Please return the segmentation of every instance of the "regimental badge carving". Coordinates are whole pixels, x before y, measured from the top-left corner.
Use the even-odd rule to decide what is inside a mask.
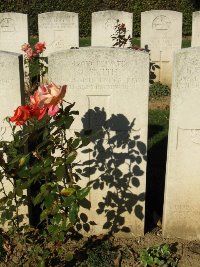
[[[9,18],[6,18],[0,21],[0,31],[3,32],[14,32],[15,30],[15,23],[13,19]]]
[[[164,31],[169,29],[171,25],[171,22],[168,17],[164,16],[165,15],[162,15],[158,16],[154,19],[152,24],[152,28],[157,31],[164,30]]]
[[[54,40],[50,45],[49,43],[49,47],[50,47],[54,49],[60,49],[66,47],[66,46],[65,42],[66,43],[63,39],[64,32],[63,30],[57,31],[55,29],[54,34]]]

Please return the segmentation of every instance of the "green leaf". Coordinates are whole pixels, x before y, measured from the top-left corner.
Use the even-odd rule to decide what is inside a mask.
[[[77,138],[72,142],[71,146],[73,149],[77,148],[80,142],[80,138]]]
[[[51,166],[51,165],[53,161],[53,159],[51,158],[46,158],[44,161],[44,166],[45,168],[49,166]]]
[[[54,215],[53,219],[53,223],[59,224],[62,219],[62,215],[60,213],[56,213],[58,214]]]
[[[11,165],[17,162],[21,159],[22,155],[19,155],[14,158],[14,159],[9,162],[9,165]]]
[[[78,213],[79,209],[79,208],[78,204],[74,202],[74,204],[73,202],[69,209],[69,219],[72,224],[74,224],[77,218]]]
[[[77,151],[72,151],[68,156],[65,163],[68,164],[70,164],[76,159],[77,155]]]
[[[72,202],[73,204],[76,200],[76,199],[75,195],[69,195],[71,196],[65,197],[63,198],[64,202],[63,200],[63,206],[66,207],[70,207],[68,206],[72,205]]]
[[[40,222],[41,222],[47,218],[50,213],[51,212],[47,209],[44,209],[40,215]]]
[[[30,171],[30,174],[34,175],[40,173],[43,169],[43,168],[42,164],[36,164],[38,165],[33,165]]]
[[[68,252],[65,258],[66,261],[71,261],[73,258],[73,254],[69,252]]]
[[[49,134],[49,129],[47,128],[45,128],[43,134],[43,139],[45,139]]]
[[[45,267],[46,265],[45,266],[45,261],[43,260],[41,260],[37,265],[36,267]]]
[[[17,187],[15,190],[17,196],[22,197],[23,193],[23,190],[21,188]]]
[[[50,193],[45,197],[44,204],[46,208],[50,208],[52,205],[55,199],[55,195],[51,193]]]
[[[20,178],[24,178],[29,177],[30,173],[30,171],[29,171],[27,166],[23,166],[17,173],[17,174]]]
[[[0,205],[4,205],[7,201],[8,199],[5,195],[5,197],[0,198]]]
[[[81,140],[82,142],[81,147],[87,146],[90,142],[91,141],[89,137],[83,136],[82,135]]]
[[[73,194],[76,190],[75,188],[70,187],[68,188],[63,188],[60,193],[62,196],[69,196]]]
[[[89,193],[91,188],[90,187],[86,187],[82,189],[81,188],[78,192],[77,190],[77,198],[80,200],[84,199]]]
[[[59,178],[63,178],[65,174],[66,170],[64,165],[59,165],[61,166],[57,167],[56,172],[56,176]]]

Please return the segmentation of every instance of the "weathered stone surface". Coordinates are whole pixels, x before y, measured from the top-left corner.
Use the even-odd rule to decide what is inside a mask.
[[[115,41],[112,40],[111,35],[115,34],[115,29],[113,28],[117,25],[117,21],[118,19],[120,24],[124,23],[126,27],[127,32],[126,37],[128,37],[128,35],[132,36],[133,14],[128,12],[111,10],[108,10],[104,11],[92,12],[92,24],[91,45],[94,46],[99,46],[112,47],[115,42]],[[126,46],[131,46],[128,42]]]
[[[163,223],[163,233],[165,237],[174,236],[186,239],[200,239],[200,194],[200,144],[200,89],[199,85],[200,81],[200,47],[198,48],[190,48],[179,51],[175,56],[173,74],[172,93],[168,145],[168,150],[166,174],[165,197]]]
[[[172,60],[174,52],[181,48],[182,36],[182,13],[174,11],[164,10],[150,10],[152,11],[141,12],[141,47],[144,48],[147,44],[150,51],[151,55],[150,57],[152,61],[157,63],[161,68],[156,72],[157,80],[164,84],[171,85],[172,69]]]
[[[15,53],[5,52],[0,52],[0,98],[2,99],[1,103],[0,112],[0,121],[1,125],[0,130],[0,139],[10,141],[8,140],[13,140],[11,134],[11,130],[9,124],[4,120],[7,116],[10,117],[14,115],[14,111],[18,106],[22,104],[23,100],[24,85],[23,66],[23,56]],[[4,182],[7,193],[12,189],[12,185],[6,178]],[[27,207],[21,207],[20,212],[27,215]],[[2,197],[2,191],[0,197]]]
[[[193,12],[192,23],[192,39],[191,46],[193,47],[200,46],[200,11],[195,11],[197,12]]]
[[[21,48],[22,44],[27,43],[28,41],[28,27],[27,16],[26,14],[18,13],[13,13],[9,12],[7,13],[0,13],[0,50],[5,51],[11,52],[22,53]]]
[[[53,12],[49,12],[40,14],[39,13],[38,18],[39,40],[46,43],[46,48],[48,48],[44,51],[43,56],[48,56],[49,54],[50,53],[55,52],[73,47],[78,47],[79,45],[79,34],[78,15],[77,13],[61,11],[55,11]]]
[[[142,235],[144,232],[144,219],[146,167],[146,156],[148,108],[148,78],[149,55],[143,52],[133,51],[128,49],[98,48],[84,48],[73,50],[68,50],[49,55],[49,75],[51,80],[60,85],[67,84],[68,88],[65,100],[69,102],[76,102],[75,106],[75,110],[79,110],[80,114],[75,120],[72,126],[73,130],[90,129],[99,129],[98,134],[93,137],[89,147],[85,148],[80,154],[79,170],[81,178],[80,185],[85,186],[90,183],[92,187],[89,196],[89,202],[84,205],[88,207],[91,205],[90,211],[83,210],[80,212],[86,214],[81,216],[83,229],[89,231],[89,234],[98,234],[110,231],[116,232],[121,229],[125,231],[130,231],[132,235]],[[88,223],[91,221],[97,224]],[[78,225],[79,229],[82,227]]]

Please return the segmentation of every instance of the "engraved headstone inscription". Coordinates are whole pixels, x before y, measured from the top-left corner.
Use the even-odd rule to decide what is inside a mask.
[[[151,60],[160,66],[156,74],[157,80],[164,84],[171,85],[172,73],[172,63],[173,53],[177,50],[181,48],[182,36],[182,13],[174,11],[164,10],[150,10],[152,11],[141,12],[141,46],[143,49],[146,45],[150,51]]]
[[[46,43],[46,49],[43,54],[43,56],[48,56],[49,54],[50,53],[55,52],[73,47],[78,47],[79,45],[79,32],[78,15],[77,13],[62,11],[55,11],[53,12],[49,12],[40,14],[39,13],[38,18],[39,40]]]
[[[94,46],[99,46],[112,47],[114,43],[111,37],[115,32],[115,28],[114,28],[117,24],[117,20],[119,24],[120,24],[124,23],[126,28],[126,36],[127,38],[129,34],[132,37],[133,14],[128,12],[112,10],[108,10],[104,11],[92,12],[92,26],[91,41],[91,45]],[[128,42],[126,46],[131,46]]]
[[[0,13],[0,50],[5,51],[18,53],[22,53],[21,49],[21,45],[28,42],[28,26],[27,15],[25,14],[17,13],[13,13],[9,12],[11,13]]]
[[[140,235],[144,234],[144,221],[146,166],[146,158],[148,106],[149,57],[147,53],[143,52],[117,48],[101,48],[92,47],[73,50],[68,50],[49,55],[49,75],[51,80],[58,84],[67,84],[68,88],[65,101],[73,103],[76,102],[74,108],[79,111],[79,116],[77,116],[71,128],[76,131],[92,129],[96,131],[87,150],[80,151],[80,166],[76,168],[80,176],[78,183],[83,186],[89,184],[91,188],[88,199],[88,205],[89,211],[82,209],[80,214],[87,214],[87,216],[79,216],[85,220],[76,226],[80,229],[83,229],[90,234],[97,234],[111,232],[130,232],[134,235]]]
[[[200,240],[200,190],[200,119],[199,115],[200,111],[200,47],[181,49],[175,54],[174,63],[170,116],[169,128],[168,149],[166,172],[165,193],[163,224],[163,234],[167,237],[173,236],[189,240]]]

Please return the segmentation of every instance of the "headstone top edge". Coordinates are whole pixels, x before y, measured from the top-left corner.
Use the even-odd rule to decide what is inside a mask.
[[[77,15],[80,13],[65,11],[52,11],[50,12],[46,12],[38,14],[38,17],[46,15],[55,14],[67,14],[65,15],[70,14],[70,15],[73,14]]]
[[[180,12],[172,10],[147,10],[149,11],[145,11],[141,12],[141,14],[154,13],[160,13],[167,12],[173,14],[177,14],[182,15],[182,12]]]
[[[2,54],[13,56],[19,57],[24,55],[20,53],[18,53],[12,52],[0,50],[0,55],[4,55]]]
[[[195,51],[200,53],[200,46],[198,47],[191,47],[179,49],[175,52],[175,56],[177,54],[185,54],[190,52]]]
[[[147,57],[149,57],[149,53],[145,51],[134,50],[129,48],[114,48],[110,47],[94,46],[92,47],[81,47],[77,49],[67,49],[56,52],[53,52],[48,55],[50,56],[54,56],[60,54],[67,53],[79,53],[81,51],[90,51],[95,52],[93,51],[105,52],[103,51],[107,52],[108,51],[117,52],[121,51],[123,53],[128,53],[144,55]]]
[[[12,14],[16,15],[21,16],[27,16],[25,17],[29,16],[25,13],[13,12],[0,12],[0,15],[14,15]]]
[[[192,13],[192,17],[193,19],[200,16],[200,11],[196,11]]]
[[[92,15],[95,14],[93,15],[97,14],[101,14],[99,13],[105,14],[103,13],[108,13],[108,14],[112,12],[113,13],[119,13],[123,14],[121,13],[133,15],[133,13],[131,12],[116,10],[108,9],[110,10],[104,10],[92,12]]]

